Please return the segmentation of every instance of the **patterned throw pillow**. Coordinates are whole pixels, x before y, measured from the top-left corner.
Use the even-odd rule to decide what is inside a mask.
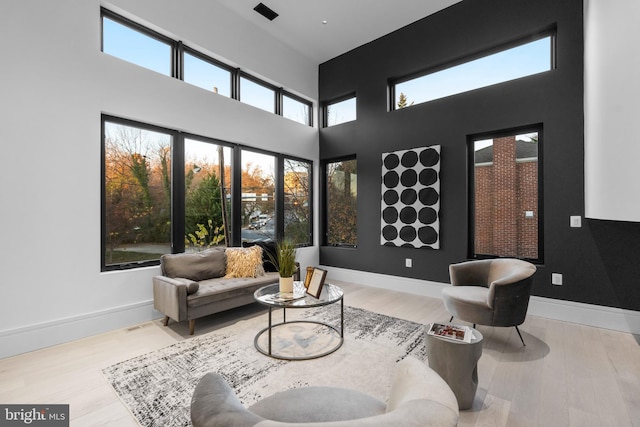
[[[254,278],[265,274],[262,262],[262,248],[259,246],[253,246],[248,248],[236,247],[228,248],[225,250],[227,267],[225,278]]]

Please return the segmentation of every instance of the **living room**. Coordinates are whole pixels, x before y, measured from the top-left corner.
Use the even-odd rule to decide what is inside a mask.
[[[634,196],[638,170],[631,162],[638,149],[631,142],[638,87],[631,73],[639,67],[633,54],[638,7],[629,0],[614,7],[601,1],[459,1],[414,25],[339,56],[318,63],[239,16],[221,2],[193,2],[188,7],[167,0],[59,1],[27,1],[2,4],[1,27],[8,44],[3,67],[3,115],[6,142],[2,165],[4,210],[3,239],[12,246],[4,256],[5,283],[0,294],[2,318],[0,354],[9,370],[17,363],[59,369],[38,359],[38,351],[61,344],[77,357],[108,347],[112,337],[137,355],[189,337],[179,325],[164,333],[153,307],[151,284],[159,266],[106,271],[102,268],[101,125],[103,114],[311,161],[313,165],[313,244],[297,250],[300,266],[321,266],[328,271],[328,280],[356,284],[344,303],[368,308],[395,317],[409,311],[414,321],[448,320],[445,310],[429,302],[439,301],[442,288],[449,282],[448,265],[469,258],[467,172],[468,136],[542,123],[544,127],[543,263],[537,265],[529,313],[533,326],[523,328],[526,340],[557,320],[563,329],[599,327],[630,337],[640,332],[640,293],[637,286],[640,208]],[[101,52],[101,6],[194,47],[313,103],[314,126],[305,126]],[[557,67],[551,72],[389,112],[388,81],[462,59],[552,27],[557,31]],[[432,145],[442,146],[440,248],[431,250],[380,245],[380,155],[385,152]],[[324,161],[356,156],[358,163],[357,247],[325,246],[321,166]],[[327,102],[356,93],[358,119],[337,126],[321,127],[319,112]],[[23,404],[30,389],[41,387],[30,378],[7,377],[0,400],[5,403],[23,387]],[[81,425],[107,425],[100,420],[102,393]],[[207,319],[198,334],[214,330],[235,319]],[[638,350],[626,342],[617,353],[636,358]],[[625,383],[630,389],[638,391],[638,370]],[[123,359],[112,353],[99,363],[108,365]],[[563,274],[562,286],[552,284],[552,273]],[[570,216],[581,217],[582,227],[570,227]],[[434,311],[428,315],[420,313],[419,302]],[[59,363],[76,363],[59,353]],[[633,392],[621,398],[633,403]],[[138,327],[127,336],[121,329]],[[502,337],[515,345],[507,330]],[[39,278],[24,273],[36,269]]]

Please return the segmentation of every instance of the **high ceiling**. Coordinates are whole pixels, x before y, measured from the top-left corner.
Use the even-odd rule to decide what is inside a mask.
[[[273,0],[216,0],[242,17],[316,62],[321,63],[450,6],[463,0]],[[279,15],[271,21],[253,10],[261,2]]]

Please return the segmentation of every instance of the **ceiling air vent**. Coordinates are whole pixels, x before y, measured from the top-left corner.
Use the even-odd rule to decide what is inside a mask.
[[[271,21],[275,19],[278,15],[278,14],[262,3],[260,3],[253,9],[257,12],[263,16]]]

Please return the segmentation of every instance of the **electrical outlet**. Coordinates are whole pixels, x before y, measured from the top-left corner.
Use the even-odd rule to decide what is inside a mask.
[[[551,280],[553,285],[558,285],[558,286],[563,284],[563,278],[562,274],[558,273],[552,273],[552,275]]]
[[[405,261],[405,267],[410,268],[412,267],[412,259],[410,258],[406,258]]]
[[[581,216],[570,216],[570,226],[573,227],[581,227]]]

